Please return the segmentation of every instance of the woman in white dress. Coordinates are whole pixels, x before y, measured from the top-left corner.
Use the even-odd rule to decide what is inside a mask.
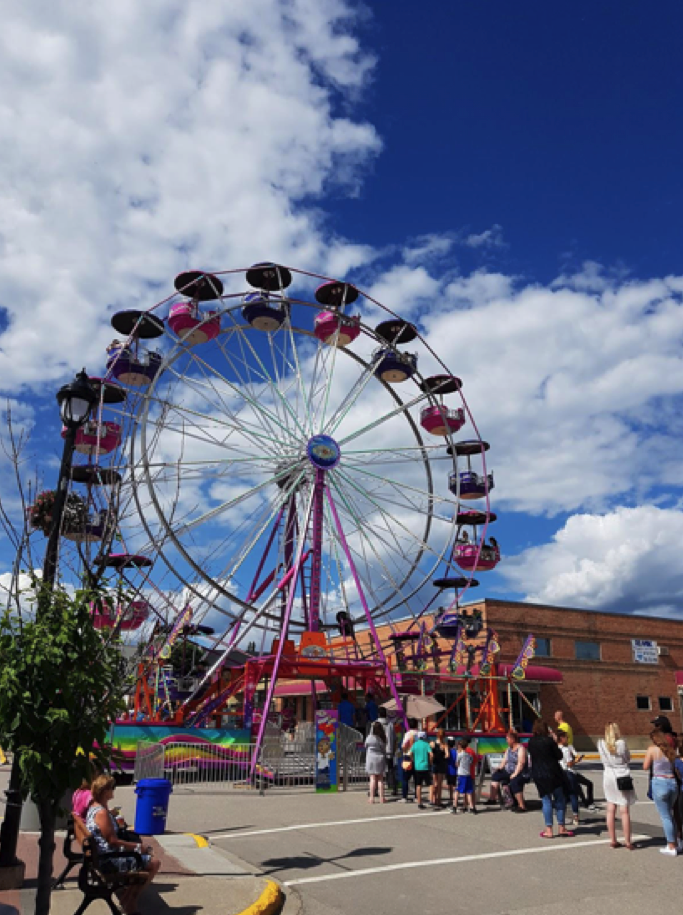
[[[383,778],[386,768],[386,737],[383,726],[378,720],[371,724],[371,731],[365,741],[366,753],[366,771],[369,776],[370,783],[369,790],[369,803],[374,803],[375,795],[378,790],[381,804],[385,803],[384,784]]]
[[[625,741],[621,737],[618,725],[613,722],[606,724],[604,740],[598,741],[598,748],[602,764],[604,768],[603,783],[604,794],[607,805],[607,825],[612,849],[621,847],[621,843],[616,840],[616,811],[618,806],[626,846],[630,851],[635,848],[631,840],[630,806],[636,802],[636,796],[630,770],[630,753]]]

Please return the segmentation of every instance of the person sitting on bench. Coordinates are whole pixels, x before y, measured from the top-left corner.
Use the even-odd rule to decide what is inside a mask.
[[[127,841],[120,837],[115,818],[107,806],[114,796],[115,782],[113,777],[106,775],[99,775],[91,785],[92,800],[88,808],[86,818],[86,826],[94,840],[100,853],[131,851],[142,855],[143,869],[147,874],[147,881],[124,888],[121,894],[120,901],[126,915],[132,915],[136,910],[137,898],[158,872],[161,863],[151,857],[151,846],[144,850],[142,845]],[[118,856],[105,862],[107,868],[125,873],[140,870],[135,856]]]
[[[492,773],[489,799],[485,802],[485,806],[491,806],[499,804],[498,795],[499,785],[509,789],[510,795],[517,801],[516,812],[524,812],[526,808],[523,794],[524,786],[529,780],[528,757],[527,750],[520,742],[518,733],[511,728],[506,735],[508,747],[500,766]]]

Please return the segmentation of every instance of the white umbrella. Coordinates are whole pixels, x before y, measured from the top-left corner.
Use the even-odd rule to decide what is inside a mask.
[[[401,697],[406,716],[419,719],[427,718],[440,712],[445,711],[445,707],[432,696],[411,695],[413,694]],[[389,711],[398,711],[398,706],[395,698],[382,704]]]

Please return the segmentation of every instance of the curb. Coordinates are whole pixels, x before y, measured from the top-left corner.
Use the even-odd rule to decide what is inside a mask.
[[[279,885],[273,881],[269,880],[265,889],[257,901],[242,911],[239,915],[275,915],[280,912],[285,899],[284,893]]]
[[[184,833],[195,841],[197,847],[202,848],[209,847],[210,843],[206,837],[197,834],[191,833]]]

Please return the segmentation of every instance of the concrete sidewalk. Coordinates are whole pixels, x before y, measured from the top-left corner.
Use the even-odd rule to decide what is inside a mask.
[[[201,837],[187,834],[171,835],[150,840],[155,854],[161,861],[161,870],[157,878],[140,899],[140,907],[144,915],[270,915],[281,912],[297,915],[300,908],[296,891],[289,890],[285,893],[277,881],[261,876],[257,869],[246,864],[224,850],[213,848]],[[38,852],[38,835],[29,833],[21,833],[18,855],[26,864],[25,886],[20,890],[0,893],[0,915],[29,915],[34,911]],[[78,868],[74,868],[63,887],[52,893],[51,912],[55,915],[74,915],[83,898],[78,886]],[[54,873],[58,875],[66,863],[61,848],[63,839],[60,835],[56,845]],[[107,903],[99,899],[88,908],[88,915],[111,915]]]

